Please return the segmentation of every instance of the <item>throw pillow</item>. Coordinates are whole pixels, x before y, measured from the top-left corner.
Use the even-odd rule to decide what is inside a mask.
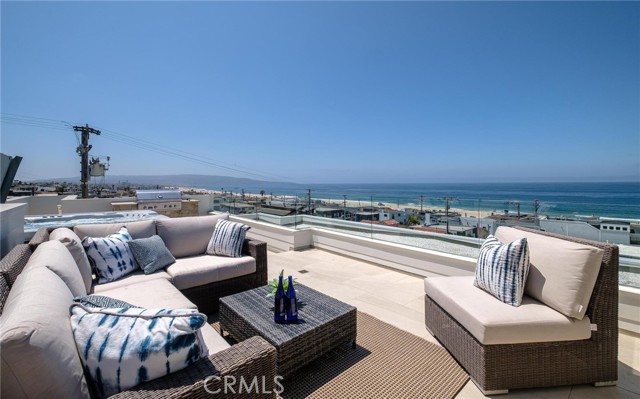
[[[164,243],[161,237],[157,235],[153,235],[152,237],[132,240],[128,243],[129,248],[139,267],[143,270],[145,274],[150,274],[166,267],[174,263],[175,259]]]
[[[135,306],[124,301],[106,296],[98,295],[88,295],[84,296],[79,296],[74,298],[73,301],[77,303],[81,304],[87,307],[96,308],[140,308],[137,306]]]
[[[88,308],[76,303],[71,308],[71,324],[78,351],[86,373],[90,378],[100,396],[107,397],[140,384],[180,370],[197,361],[208,352],[199,329],[207,322],[207,316],[192,309],[142,309],[138,308],[120,309],[106,309]]]
[[[90,291],[92,283],[92,272],[90,264],[84,248],[79,237],[73,231],[68,228],[57,228],[49,235],[49,240],[57,240],[63,243],[67,248],[73,257],[82,276],[84,284],[85,284],[86,292]]]
[[[85,237],[82,242],[90,262],[98,277],[98,283],[100,284],[116,280],[121,277],[138,269],[137,265],[129,250],[128,243],[132,240],[126,227],[122,227],[118,232],[105,237]]]
[[[525,282],[530,268],[528,243],[525,238],[507,244],[503,244],[491,234],[481,246],[475,273],[474,285],[488,292],[503,302],[517,307],[521,304],[524,290]]]
[[[245,239],[246,233],[251,227],[240,223],[232,222],[225,220],[220,220],[216,225],[212,236],[207,248],[206,254],[233,257],[242,257],[242,247]]]

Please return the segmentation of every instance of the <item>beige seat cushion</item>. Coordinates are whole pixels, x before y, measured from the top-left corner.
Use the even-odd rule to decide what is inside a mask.
[[[62,242],[56,240],[41,243],[36,249],[25,266],[25,270],[37,267],[45,267],[50,269],[64,281],[73,295],[76,296],[86,295],[87,291],[81,274],[72,255]]]
[[[506,243],[527,237],[530,254],[530,270],[525,285],[525,294],[545,304],[570,317],[580,319],[584,317],[600,268],[604,252],[602,249],[561,239],[501,226],[496,231],[495,235],[501,242]]]
[[[0,397],[5,398],[88,398],[89,394],[70,324],[69,311],[73,296],[64,282],[53,272],[44,266],[24,270],[16,281],[11,290],[0,319],[1,388]]]
[[[234,258],[210,255],[201,255],[176,259],[175,263],[167,267],[166,271],[171,276],[173,284],[180,290],[224,280],[249,274],[256,272],[256,264],[255,259],[249,256],[245,256],[238,258]]]
[[[167,247],[174,257],[178,258],[204,254],[211,238],[216,224],[218,220],[228,220],[229,214],[222,214],[220,215],[202,216],[162,219],[156,221],[157,233],[162,239]]]
[[[167,279],[156,279],[154,280],[146,281],[131,285],[123,286],[100,292],[99,295],[110,297],[124,301],[136,306],[149,309],[163,308],[168,309],[197,309],[197,306],[189,300],[176,288]]]
[[[590,322],[588,316],[580,320],[568,317],[541,303],[525,295],[520,306],[516,307],[504,303],[482,290],[472,285],[474,276],[458,276],[454,277],[437,277],[425,279],[425,293],[454,318],[483,345],[563,341],[580,340],[590,338],[591,334]]]
[[[94,224],[78,225],[73,228],[73,230],[81,240],[87,237],[105,237],[111,234],[116,233],[124,226],[132,237],[132,239],[145,238],[151,237],[152,235],[156,234],[156,229],[154,220],[146,220],[144,221],[128,222],[105,224]]]
[[[94,294],[100,294],[105,291],[130,285],[153,280],[160,279],[171,281],[171,276],[163,270],[158,271],[147,275],[141,269],[134,272],[114,281],[106,283],[93,285],[90,292]]]
[[[90,264],[80,238],[69,228],[59,228],[52,231],[48,240],[57,240],[64,244],[73,257],[84,281],[86,293],[90,291],[92,283],[92,272]]]
[[[230,347],[229,343],[210,325],[206,323],[201,329],[203,339],[207,347],[209,355],[219,352],[226,349]]]

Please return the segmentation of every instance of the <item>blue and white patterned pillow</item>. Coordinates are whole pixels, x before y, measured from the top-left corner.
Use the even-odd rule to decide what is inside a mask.
[[[185,368],[207,354],[207,349],[199,330],[206,322],[207,316],[192,309],[168,309],[112,308],[108,309],[88,308],[75,303],[71,308],[71,322],[74,338],[85,370],[100,397],[107,397],[140,384]]]
[[[82,242],[90,262],[96,273],[100,284],[116,280],[121,277],[138,269],[138,266],[128,248],[128,243],[132,239],[126,227],[122,227],[118,232],[105,237],[85,237]]]
[[[501,243],[495,236],[489,235],[481,247],[475,274],[474,285],[488,292],[503,302],[517,307],[521,304],[526,280],[530,267],[528,242],[525,238],[506,244]]]
[[[211,239],[208,245],[206,253],[212,255],[219,255],[231,257],[242,257],[242,247],[245,239],[246,233],[251,227],[240,223],[232,222],[225,220],[219,220],[216,225]]]

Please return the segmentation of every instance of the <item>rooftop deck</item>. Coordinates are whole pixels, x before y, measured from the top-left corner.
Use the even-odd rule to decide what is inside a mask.
[[[269,252],[269,278],[276,278],[282,269],[296,278],[301,283],[355,306],[360,310],[409,332],[433,342],[437,342],[427,331],[424,322],[424,298],[423,277],[413,275],[318,249],[310,249],[305,251]],[[516,397],[563,398],[631,398],[640,399],[640,336],[620,329],[619,340],[619,357],[618,386],[598,388],[589,385],[582,385],[524,390],[512,390],[509,394],[498,396],[502,398]],[[486,398],[470,380],[457,396],[459,398]],[[299,273],[304,269],[308,273]]]

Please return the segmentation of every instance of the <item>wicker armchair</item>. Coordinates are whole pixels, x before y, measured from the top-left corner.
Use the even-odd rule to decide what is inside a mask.
[[[593,331],[590,339],[585,340],[516,344],[483,345],[457,321],[428,296],[425,294],[425,322],[428,329],[467,371],[474,382],[485,394],[505,393],[510,389],[543,387],[591,383],[597,386],[615,384],[617,377],[618,331],[618,247],[614,245],[521,228],[522,230],[601,248],[605,251],[599,274],[586,313],[592,324],[597,325],[597,331]]]

